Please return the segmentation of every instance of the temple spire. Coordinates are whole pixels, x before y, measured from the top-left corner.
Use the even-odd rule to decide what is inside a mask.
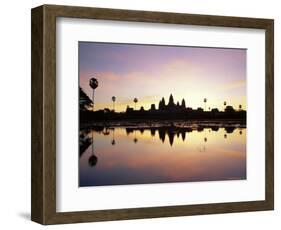
[[[183,98],[181,104],[182,108],[186,109],[184,108],[186,108],[186,104],[184,99]]]
[[[174,99],[172,94],[170,94],[168,106],[174,106],[175,104],[174,103]]]

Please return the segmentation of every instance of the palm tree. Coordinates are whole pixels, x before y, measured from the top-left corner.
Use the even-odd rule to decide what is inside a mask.
[[[92,99],[93,105],[92,109],[94,112],[94,91],[98,86],[98,80],[95,78],[91,78],[89,82],[90,87],[93,89]]]
[[[205,112],[206,110],[206,108],[207,98],[204,98],[205,108]]]
[[[92,101],[88,96],[83,90],[80,86],[79,89],[79,104],[80,110],[85,110],[83,111],[87,110],[92,109]]]
[[[242,105],[240,103],[239,108],[240,112],[242,109]]]
[[[224,101],[224,105],[226,108],[227,103],[228,102]]]
[[[115,109],[115,105],[116,97],[114,96],[112,96],[113,106],[113,112]]]
[[[133,100],[135,104],[135,111],[136,109],[136,104],[138,101],[138,99],[137,98],[133,98],[135,99]]]

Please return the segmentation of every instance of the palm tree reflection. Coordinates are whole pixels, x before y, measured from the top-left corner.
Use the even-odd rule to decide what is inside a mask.
[[[116,144],[115,137],[115,130],[113,127],[112,132],[112,139],[111,144],[114,145]]]
[[[89,166],[93,167],[97,164],[97,160],[98,160],[96,156],[95,155],[91,155],[88,160]]]
[[[110,134],[110,132],[108,128],[104,128],[106,129],[103,129],[102,133],[106,136]]]
[[[204,137],[204,143],[201,143],[203,144],[199,146],[198,149],[199,152],[205,152],[206,150],[206,146],[205,145],[208,139],[206,138],[208,137]]]
[[[98,159],[97,156],[94,155],[94,142],[93,135],[93,131],[91,132],[92,134],[92,151],[91,155],[88,160],[89,166],[94,167],[97,163]]]
[[[134,139],[133,140],[135,144],[136,142],[137,144],[138,140],[136,136],[136,130],[134,130]]]

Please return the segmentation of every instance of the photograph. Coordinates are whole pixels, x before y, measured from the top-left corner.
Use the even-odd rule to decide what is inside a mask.
[[[195,14],[188,9],[170,11],[135,9],[84,6],[44,4],[31,9],[31,112],[31,198],[31,221],[45,225],[173,217],[274,210],[274,70],[274,18],[265,18],[245,12],[242,17],[238,14],[199,12]]]
[[[247,108],[246,99],[246,49],[211,47],[198,47],[138,44],[107,43],[79,41],[78,45],[79,53],[79,159],[79,187],[95,186],[187,182],[234,180],[243,180],[247,179],[246,164],[246,112]]]

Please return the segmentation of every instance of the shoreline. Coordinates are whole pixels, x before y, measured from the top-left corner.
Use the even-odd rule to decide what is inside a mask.
[[[160,127],[189,128],[195,129],[202,128],[210,128],[214,127],[219,128],[231,127],[236,128],[246,128],[246,119],[229,119],[225,120],[217,119],[216,120],[212,119],[194,119],[192,120],[145,120],[147,121],[141,120],[131,120],[123,121],[125,120],[115,121],[117,120],[109,121],[95,121],[81,122],[79,125],[80,130],[83,129],[92,128],[96,127],[97,128],[126,128],[162,128]]]

